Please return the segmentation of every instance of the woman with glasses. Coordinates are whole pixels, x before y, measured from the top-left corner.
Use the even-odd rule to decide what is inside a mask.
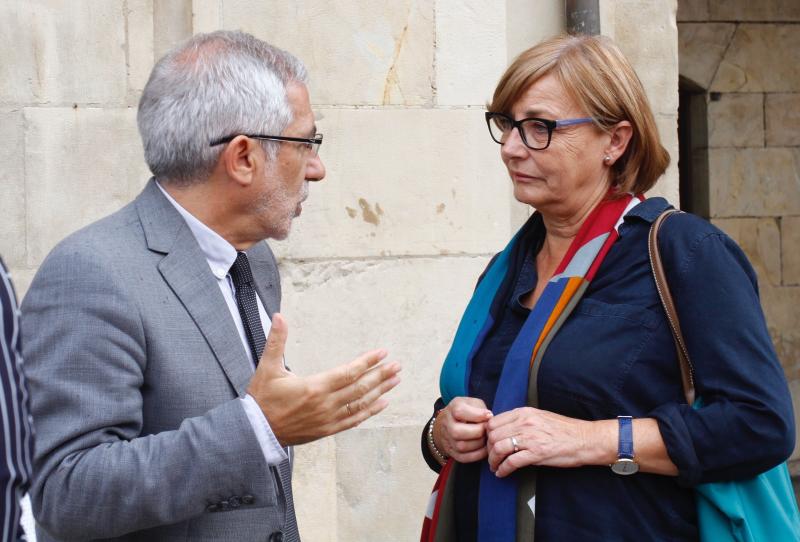
[[[562,37],[547,40],[522,53],[501,78],[485,116],[508,172],[516,198],[536,211],[480,277],[441,372],[441,396],[422,436],[422,452],[431,468],[441,472],[422,540],[469,541],[697,540],[698,532],[693,487],[700,483],[751,477],[784,461],[794,449],[794,426],[790,394],[759,305],[755,273],[736,243],[711,224],[690,214],[672,215],[664,224],[658,242],[694,369],[695,386],[706,406],[694,411],[685,401],[673,338],[655,286],[648,255],[647,238],[652,222],[670,206],[663,198],[644,199],[671,161],[660,141],[654,117],[638,77],[617,47],[605,37]]]

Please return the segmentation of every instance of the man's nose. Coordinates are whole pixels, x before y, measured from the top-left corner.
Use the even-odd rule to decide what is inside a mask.
[[[326,169],[321,157],[317,154],[310,160],[307,166],[306,175],[306,180],[315,182],[320,181],[324,178],[326,173]]]

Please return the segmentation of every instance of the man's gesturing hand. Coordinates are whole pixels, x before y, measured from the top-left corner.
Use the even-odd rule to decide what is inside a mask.
[[[373,350],[365,353],[352,361],[329,370],[306,377],[300,377],[286,370],[283,364],[283,356],[289,328],[282,316],[277,313],[272,316],[272,324],[265,348],[256,371],[247,390],[261,408],[269,423],[272,431],[283,446],[302,444],[354,427],[384,409],[389,402],[381,396],[399,384],[400,364],[395,362],[378,365],[387,355],[386,350]]]

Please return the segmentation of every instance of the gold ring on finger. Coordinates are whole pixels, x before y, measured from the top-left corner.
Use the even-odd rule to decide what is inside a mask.
[[[347,409],[348,416],[352,416],[353,414],[349,401],[345,406],[346,406],[346,411]]]

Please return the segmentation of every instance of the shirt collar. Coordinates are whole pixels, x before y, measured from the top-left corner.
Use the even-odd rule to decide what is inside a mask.
[[[641,219],[648,223],[653,223],[663,211],[671,207],[672,207],[667,200],[661,197],[655,197],[651,198],[648,198],[629,211],[625,217],[625,221],[635,218]]]
[[[170,196],[168,192],[161,187],[160,183],[156,182],[156,185],[184,219],[197,241],[208,262],[210,268],[215,277],[220,280],[226,277],[237,256],[237,251],[230,243],[195,217]]]

